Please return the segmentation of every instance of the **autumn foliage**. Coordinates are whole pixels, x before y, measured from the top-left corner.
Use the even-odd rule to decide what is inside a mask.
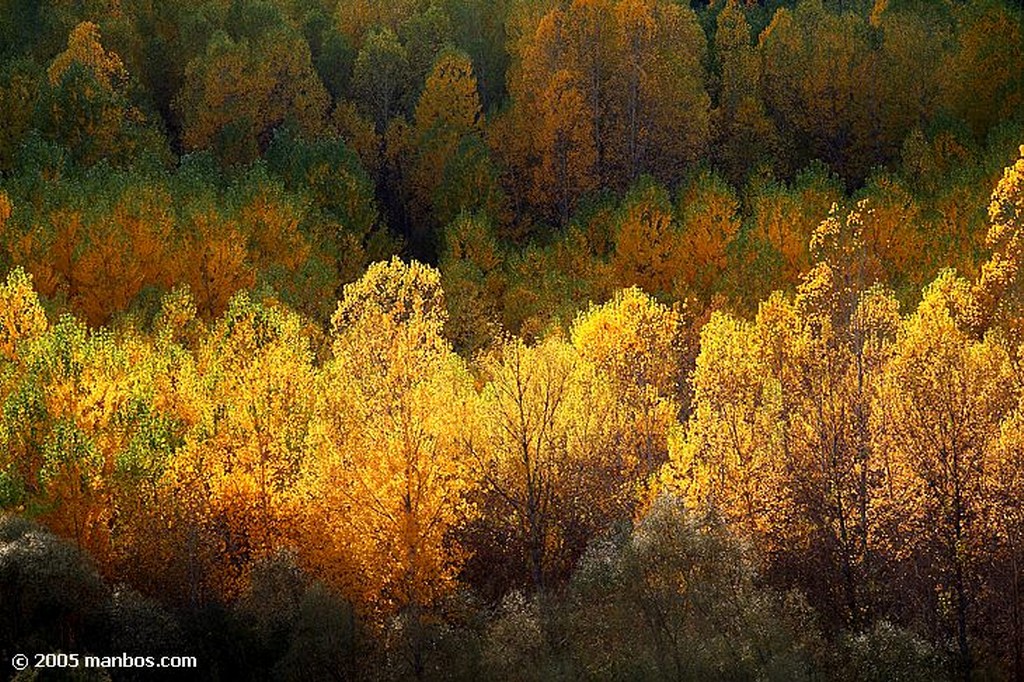
[[[201,679],[1024,679],[1024,76],[1020,2],[570,0],[230,1],[5,4],[0,24],[0,659],[29,651],[201,653]]]

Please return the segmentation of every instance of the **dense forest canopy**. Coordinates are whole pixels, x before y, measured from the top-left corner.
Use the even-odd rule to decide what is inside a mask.
[[[0,658],[19,652],[196,653],[201,679],[1024,679],[1024,11],[1011,0],[390,0],[0,0]],[[149,679],[141,671],[110,670],[89,679]]]

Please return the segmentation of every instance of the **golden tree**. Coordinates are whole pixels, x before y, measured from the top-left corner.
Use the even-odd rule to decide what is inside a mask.
[[[682,241],[667,191],[649,179],[644,179],[632,190],[626,198],[621,209],[615,236],[615,250],[610,263],[611,276],[616,287],[638,286],[650,294],[664,294],[673,292],[685,265],[686,254],[682,251]]]
[[[376,617],[404,610],[416,616],[451,589],[464,555],[451,532],[473,515],[466,498],[475,481],[458,439],[474,395],[471,378],[442,335],[446,314],[438,272],[419,263],[405,264],[397,259],[373,265],[359,281],[349,285],[334,317],[333,358],[321,375],[315,417],[309,441],[313,454],[304,471],[307,561],[358,603],[364,611]]]
[[[1024,145],[1020,157],[1012,167],[1007,167],[992,195],[989,211],[991,225],[986,238],[987,245],[992,252],[988,260],[983,264],[978,278],[972,287],[973,301],[969,324],[976,334],[983,334],[1000,314],[1013,326],[1019,341],[1021,318],[1024,312],[1021,307],[1024,302],[1021,295],[1021,261],[1024,256],[1024,162]]]
[[[651,473],[667,459],[667,440],[669,432],[683,406],[685,377],[690,352],[684,315],[657,302],[636,287],[617,292],[613,300],[601,306],[595,306],[578,317],[571,330],[572,344],[580,356],[594,365],[607,379],[628,425],[625,435],[628,445],[624,448],[629,454],[628,468],[638,479]]]
[[[891,495],[885,502],[883,514],[893,543],[912,542],[891,549],[899,557],[915,552],[933,572],[943,598],[949,605],[950,629],[955,633],[961,664],[967,672],[971,666],[970,626],[977,596],[977,575],[989,538],[986,521],[994,443],[999,433],[999,424],[1013,407],[1012,374],[1008,355],[993,338],[975,341],[957,323],[952,313],[969,297],[969,284],[946,271],[928,289],[916,313],[903,325],[881,383],[875,430],[878,447],[887,453]]]
[[[416,156],[409,174],[414,224],[423,225],[431,218],[436,193],[445,176],[446,168],[455,160],[464,139],[482,133],[483,121],[476,80],[473,74],[471,61],[466,55],[456,52],[446,52],[439,57],[427,79],[415,111],[415,124],[412,131],[413,147]]]
[[[483,361],[488,380],[480,399],[477,425],[464,442],[477,465],[489,511],[486,521],[502,535],[514,538],[515,546],[502,548],[503,553],[522,551],[534,588],[543,591],[552,575],[564,572],[582,551],[595,532],[630,505],[634,491],[623,485],[628,464],[623,448],[621,416],[608,380],[577,354],[573,347],[557,337],[550,337],[531,347],[516,338],[495,351]]]
[[[244,586],[253,564],[280,548],[297,542],[291,515],[295,509],[293,489],[299,479],[306,452],[306,440],[313,407],[314,375],[310,347],[296,315],[252,301],[246,294],[239,294],[201,343],[193,358],[175,370],[174,390],[163,394],[162,400],[188,425],[182,447],[175,455],[163,482],[169,493],[201,529],[217,546],[219,558],[215,565],[205,567],[221,594],[234,595]]]

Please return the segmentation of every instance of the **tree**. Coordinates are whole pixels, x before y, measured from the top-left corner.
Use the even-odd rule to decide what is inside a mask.
[[[304,229],[309,207],[302,199],[288,193],[280,181],[267,175],[265,167],[257,166],[233,185],[229,192],[222,195],[190,194],[191,203],[178,210],[181,248],[188,255],[183,260],[181,278],[190,287],[201,316],[214,319],[226,310],[232,295],[259,283],[272,285],[284,299],[305,311],[320,312],[322,307],[317,292],[309,291],[309,267],[324,257],[329,245],[313,242]],[[329,274],[322,279],[329,288],[336,282]],[[332,198],[339,200],[346,198],[340,195]],[[354,210],[366,209],[357,205]]]
[[[567,70],[559,70],[553,74],[546,88],[541,92],[538,113],[541,127],[536,131],[541,163],[534,169],[532,186],[534,199],[540,204],[555,207],[558,220],[566,224],[580,197],[588,191],[597,188],[596,163],[596,150],[589,119],[581,118],[578,112],[583,111],[584,100],[574,74]]]
[[[611,78],[621,59],[615,41],[614,2],[608,1],[592,2],[573,2],[566,10],[562,39],[566,42],[566,60],[578,71],[581,85],[585,93],[585,98],[597,161],[597,171],[603,183],[618,183],[611,175],[609,154],[610,112],[613,96]]]
[[[8,365],[8,382],[4,387],[4,416],[1,430],[6,450],[14,459],[1,465],[5,502],[39,517],[48,527],[90,553],[104,572],[113,573],[118,567],[119,554],[133,524],[133,513],[143,499],[148,501],[168,453],[171,427],[156,414],[150,399],[155,379],[150,349],[130,332],[119,338],[107,330],[90,332],[86,325],[66,315],[53,326],[39,327],[16,346],[17,358]]]
[[[867,210],[862,213],[863,227],[863,238],[871,268],[877,269],[882,280],[902,293],[912,288],[918,290],[931,274],[928,270],[929,264],[920,257],[924,247],[924,240],[920,226],[924,220],[923,207],[906,181],[893,174],[883,173],[871,176],[861,195],[867,200]]]
[[[356,280],[372,258],[386,255],[388,247],[381,228],[374,192],[374,184],[354,151],[340,138],[303,139],[295,130],[285,129],[277,133],[266,155],[269,170],[283,182],[286,193],[267,192],[289,220],[278,224],[279,238],[291,242],[280,246],[263,265],[270,266],[274,259],[289,261],[293,282],[278,283],[289,290],[291,301],[300,305],[303,311],[315,310],[318,318],[326,321],[333,312],[334,299],[324,300],[321,294],[327,288],[340,297],[342,284]],[[316,282],[318,292],[309,291],[317,262],[323,262],[329,275]],[[288,252],[297,247],[300,253],[308,247],[308,257],[305,262]],[[303,195],[313,202],[308,210],[294,199]],[[276,207],[267,206],[268,213]]]
[[[580,356],[594,365],[609,383],[627,423],[625,451],[629,453],[629,478],[641,479],[655,471],[668,457],[667,438],[678,414],[685,408],[685,376],[691,355],[689,345],[697,340],[688,338],[685,315],[657,302],[636,287],[616,292],[612,300],[601,306],[591,305],[590,310],[579,315],[571,329],[572,344]]]
[[[448,310],[448,321],[444,330],[455,349],[465,356],[488,346],[500,336],[501,309],[507,284],[502,266],[502,256],[491,219],[485,215],[462,212],[443,229],[443,247],[439,264]]]
[[[26,60],[6,62],[0,70],[0,107],[5,113],[5,123],[0,132],[0,170],[8,174],[14,170],[18,149],[32,125],[36,102],[41,93],[40,81],[42,81],[39,65]]]
[[[309,46],[301,36],[284,27],[258,39],[243,37],[237,40],[222,32],[215,34],[206,46],[205,52],[188,63],[183,86],[174,103],[182,121],[182,141],[187,151],[213,149],[224,164],[244,164],[252,161],[264,151],[271,142],[274,130],[289,120],[311,135],[321,129],[327,109],[328,95],[312,64]]]
[[[784,415],[784,398],[778,377],[768,369],[769,353],[759,329],[763,320],[774,318],[792,323],[793,311],[778,295],[763,303],[756,323],[745,322],[722,313],[714,313],[701,332],[701,348],[691,380],[694,396],[691,416],[684,429],[676,429],[669,437],[669,463],[662,472],[664,484],[681,496],[692,509],[721,512],[728,521],[765,544],[775,530],[775,521],[786,505],[782,475],[784,451],[779,431]]]
[[[709,99],[703,85],[701,66],[707,43],[693,12],[662,0],[611,0],[599,2],[576,1],[562,8],[523,10],[521,34],[511,43],[514,60],[508,73],[512,104],[508,124],[525,139],[507,149],[519,180],[531,193],[533,203],[564,224],[581,195],[601,184],[622,190],[646,173],[666,184],[676,184],[683,176],[684,170],[706,152],[709,136]]]
[[[483,478],[483,491],[490,512],[485,520],[499,537],[513,538],[513,545],[489,550],[525,563],[534,589],[543,593],[552,577],[566,571],[596,532],[630,504],[631,490],[623,484],[628,461],[620,448],[622,428],[615,400],[606,379],[561,339],[550,337],[531,347],[515,338],[493,352],[483,365],[489,379],[482,393],[478,410],[477,425],[465,438],[465,444]]]
[[[650,174],[665,184],[674,185],[681,180],[687,168],[707,153],[710,131],[710,100],[704,87],[702,64],[707,52],[706,39],[693,10],[662,0],[620,0],[615,7],[616,39],[622,60],[615,70],[611,85],[613,93],[618,93],[612,108],[611,154],[621,180],[632,181],[644,174]]]
[[[46,73],[51,85],[58,84],[74,63],[86,68],[103,88],[110,90],[122,84],[127,77],[127,73],[119,56],[104,49],[100,42],[99,26],[90,22],[82,22],[69,35],[67,49],[55,57]]]
[[[563,223],[567,222],[579,198],[598,184],[598,148],[593,116],[587,111],[592,99],[587,97],[587,82],[571,62],[565,39],[565,12],[556,8],[535,20],[524,18],[524,34],[516,46],[519,51],[517,61],[510,67],[509,88],[514,105],[507,115],[508,135],[522,139],[506,140],[501,151],[507,157],[518,182],[515,190],[523,192],[546,215]]]
[[[409,98],[402,108],[409,111],[415,103],[416,96],[421,93],[423,84],[434,70],[438,61],[445,52],[454,50],[453,31],[450,18],[443,4],[431,2],[423,8],[405,19],[398,29],[398,35],[408,54],[411,82],[413,86],[408,94]]]
[[[38,433],[44,420],[38,394],[24,388],[30,384],[30,364],[24,356],[24,344],[43,336],[50,328],[44,311],[32,286],[32,277],[17,267],[8,276],[0,291],[0,365],[4,368],[4,378],[0,386],[0,396],[7,411],[18,423],[3,419],[0,434],[7,453],[0,465],[0,507],[17,508],[25,505],[36,491],[36,475],[40,464],[38,450]]]
[[[712,112],[717,138],[713,151],[727,178],[734,183],[740,183],[750,171],[760,164],[771,163],[777,142],[777,132],[768,116],[759,91],[761,65],[757,51],[751,43],[750,28],[743,10],[737,0],[729,0],[717,16],[714,40],[714,55],[719,65],[721,82],[716,109]]]
[[[451,174],[449,167],[464,149],[464,142],[481,134],[484,125],[472,64],[466,54],[447,52],[440,55],[434,65],[415,109],[415,121],[412,133],[412,148],[416,157],[412,160],[409,176],[411,205],[410,212],[414,228],[420,234],[441,223],[442,217],[434,214],[433,210],[438,191],[446,176]],[[449,220],[465,207],[453,207],[455,212],[447,216]]]
[[[454,43],[470,55],[477,76],[483,107],[490,112],[504,99],[509,56],[506,49],[507,37],[506,21],[510,13],[511,3],[506,0],[446,0],[442,3],[451,20]]]
[[[572,660],[587,676],[654,679],[754,678],[758,677],[794,679],[814,677],[822,662],[817,656],[823,643],[809,607],[798,596],[782,594],[760,584],[755,555],[722,519],[690,508],[678,497],[659,495],[633,526],[595,541],[577,566],[570,589],[569,625]]]
[[[384,28],[393,32],[398,30],[399,26],[411,17],[422,4],[417,0],[398,0],[398,2],[382,5],[371,0],[355,0],[351,3],[337,7],[335,19],[343,34],[353,42],[366,41],[376,28]]]
[[[667,191],[649,177],[637,183],[625,199],[621,208],[615,238],[615,250],[611,260],[611,274],[617,287],[638,286],[650,294],[661,295],[674,292],[683,264],[684,258],[679,231]]]
[[[960,9],[956,47],[944,58],[940,71],[941,102],[955,115],[963,119],[977,136],[983,136],[998,121],[1006,120],[1007,116],[1020,109],[1024,100],[1024,79],[1021,75],[1024,65],[1024,34],[1022,34],[1020,10],[1011,8],[1001,3],[981,3]],[[964,83],[977,83],[977,87],[966,89]]]
[[[19,267],[9,273],[6,281],[0,291],[0,352],[10,362],[18,357],[18,345],[24,341],[39,336],[47,330],[48,322],[44,311],[33,288],[31,276]]]
[[[457,435],[466,422],[473,394],[470,377],[441,334],[447,314],[438,273],[425,265],[394,260],[373,265],[361,279],[349,285],[333,319],[333,358],[322,374],[311,446],[317,454],[304,469],[308,562],[376,621],[397,612],[410,614],[417,629],[421,615],[451,589],[465,555],[452,532],[474,514],[467,498],[475,483]],[[422,666],[423,642],[414,637],[414,655]]]
[[[126,164],[146,149],[157,152],[161,151],[162,142],[157,132],[149,128],[145,116],[129,99],[130,77],[120,57],[103,47],[98,26],[90,21],[77,24],[68,37],[67,48],[55,57],[47,69],[46,82],[36,107],[35,124],[47,138],[64,145],[75,160],[89,166],[105,158],[119,164]]]
[[[699,172],[680,191],[676,212],[680,228],[680,256],[684,256],[682,269],[677,286],[708,301],[722,286],[722,280],[727,271],[730,256],[741,227],[738,199],[734,190],[718,176],[708,172]]]
[[[994,568],[988,576],[987,584],[983,587],[979,623],[986,638],[998,638],[1011,643],[1000,648],[1004,664],[1017,675],[1024,671],[1024,588],[1022,572],[1024,543],[1021,532],[1024,509],[1024,418],[1019,403],[1012,413],[1003,421],[991,466],[987,472],[992,482],[990,519],[993,526],[987,551],[994,555]]]
[[[228,308],[201,343],[194,356],[194,363],[176,378],[185,388],[190,426],[179,451],[174,454],[165,482],[167,493],[179,499],[178,504],[197,516],[193,521],[216,542],[219,555],[214,565],[206,567],[219,594],[238,595],[256,561],[296,541],[294,491],[306,455],[306,436],[311,418],[314,378],[311,352],[297,316],[251,300],[245,293],[233,297]]]
[[[820,0],[801,0],[793,10],[780,8],[761,37],[759,46],[762,62],[762,83],[766,105],[779,130],[788,132],[787,152],[793,156],[792,168],[799,168],[814,159],[820,159],[845,176],[863,177],[871,163],[850,153],[853,142],[868,133],[863,124],[871,122],[861,109],[873,99],[864,86],[876,81],[866,22],[856,13],[836,14],[825,8]]]
[[[800,174],[791,185],[769,179],[754,182],[748,195],[752,214],[746,231],[739,267],[731,274],[746,282],[743,288],[755,291],[759,288],[757,280],[762,279],[760,296],[766,296],[772,287],[795,285],[811,263],[809,245],[812,233],[822,219],[843,196],[837,177],[820,164],[814,164]],[[765,271],[771,273],[765,282]],[[752,291],[742,292],[748,297]]]
[[[107,322],[115,312],[125,311],[144,287],[157,286],[169,287],[178,273],[174,258],[173,238],[175,231],[174,217],[169,210],[170,196],[158,186],[129,188],[121,195],[107,219],[92,222],[80,237],[81,254],[71,271],[65,274],[77,291],[72,301],[77,311],[94,327]]]
[[[1022,311],[1021,283],[1020,271],[1024,254],[1024,145],[1020,157],[1013,166],[1007,168],[993,193],[989,209],[990,228],[986,238],[987,245],[992,251],[990,258],[983,264],[978,278],[973,287],[972,318],[969,323],[975,334],[983,334],[1000,315],[1011,318],[1003,320],[1017,327],[1013,330],[1019,334]]]
[[[1012,381],[1008,356],[994,339],[974,340],[958,326],[950,310],[968,296],[968,284],[947,271],[928,288],[916,313],[906,322],[898,338],[880,390],[888,418],[878,426],[879,445],[889,453],[888,467],[894,492],[886,512],[900,538],[916,538],[910,549],[922,559],[949,605],[949,627],[956,639],[961,669],[966,678],[972,669],[970,635],[977,594],[977,572],[989,535],[985,524],[987,495],[991,480],[986,474],[993,457],[992,446],[999,424],[1012,408],[1013,395],[1004,388]]]
[[[341,102],[344,95],[350,92],[351,82],[354,66],[356,51],[350,40],[343,35],[329,15],[320,8],[314,8],[304,18],[302,28],[303,34],[310,47],[312,63],[335,105]]]
[[[948,45],[954,38],[950,3],[936,3],[926,11],[913,11],[914,7],[895,3],[876,3],[882,12],[874,11],[870,20],[872,27],[881,32],[881,43],[877,49],[875,70],[878,82],[872,86],[875,100],[866,102],[869,115],[875,119],[875,123],[868,122],[869,135],[857,142],[851,153],[873,159],[878,163],[895,159],[903,142],[915,127],[924,125],[939,113],[940,107],[939,99],[944,59],[948,58]]]
[[[786,352],[783,392],[792,399],[786,413],[789,488],[800,517],[806,520],[811,529],[791,528],[792,545],[800,545],[817,567],[798,578],[851,627],[860,627],[868,617],[875,597],[869,589],[877,568],[873,564],[873,506],[879,496],[883,477],[879,451],[871,442],[872,397],[900,323],[898,302],[876,282],[880,274],[865,254],[863,204],[841,220],[836,210],[816,228],[811,240],[811,252],[817,262],[803,278],[794,301],[801,317],[799,332]]]
[[[353,89],[356,101],[365,115],[375,122],[377,134],[383,134],[393,116],[400,110],[410,82],[410,69],[407,50],[399,41],[393,30],[385,28],[371,31],[356,56],[353,74]]]

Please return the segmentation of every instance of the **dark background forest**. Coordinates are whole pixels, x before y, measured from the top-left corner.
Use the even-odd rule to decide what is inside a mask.
[[[1008,0],[713,0],[0,0],[0,559],[0,658],[47,652],[197,656],[190,679],[1024,680],[1024,125],[1024,6]],[[153,679],[156,670],[27,670],[14,679]]]

